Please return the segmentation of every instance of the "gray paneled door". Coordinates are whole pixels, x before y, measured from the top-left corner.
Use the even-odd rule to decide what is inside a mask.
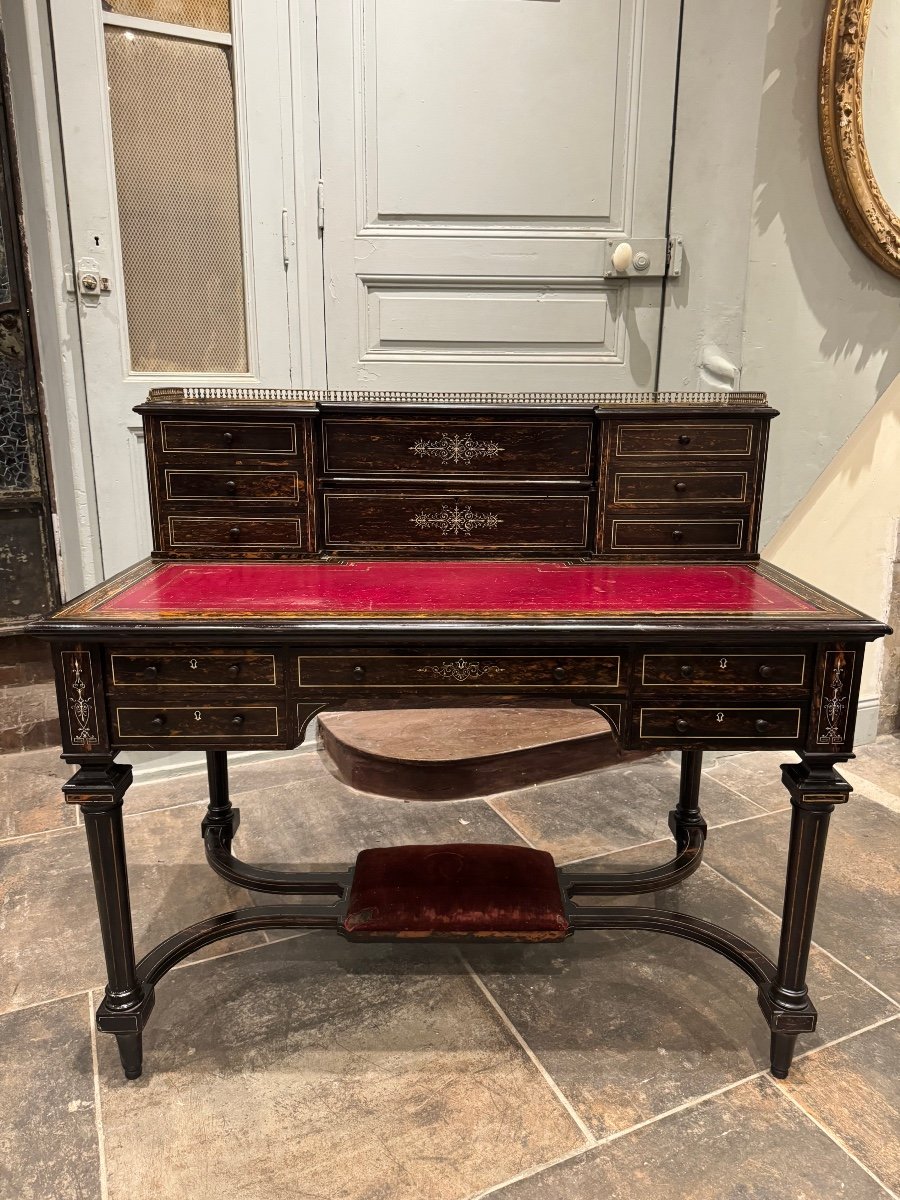
[[[665,237],[679,11],[675,0],[319,0],[318,33],[328,379],[330,387],[419,390],[624,389],[654,386],[662,279],[606,280],[603,271],[607,235],[657,239]]]
[[[638,280],[604,278],[607,237],[663,240],[666,230],[679,0],[50,0],[73,245],[71,300],[79,309],[103,564],[107,575],[146,554],[150,542],[141,425],[131,410],[152,386],[206,384],[421,390],[583,390],[647,388],[654,384],[662,288],[657,265]]]

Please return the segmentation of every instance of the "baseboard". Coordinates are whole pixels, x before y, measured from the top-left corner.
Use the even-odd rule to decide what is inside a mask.
[[[855,733],[855,746],[861,746],[875,741],[878,735],[878,730],[880,715],[880,697],[872,697],[859,700]]]

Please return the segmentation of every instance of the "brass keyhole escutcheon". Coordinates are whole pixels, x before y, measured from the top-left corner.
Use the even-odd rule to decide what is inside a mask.
[[[202,718],[202,712],[199,710],[194,710],[193,716],[195,721],[200,721]]]
[[[717,723],[722,723],[724,720],[724,713],[719,711],[716,715],[716,719]]]
[[[723,670],[727,668],[728,662],[727,658],[722,657],[719,661],[719,668]]]
[[[198,669],[198,660],[195,658],[190,658],[189,663],[190,669],[194,670]]]

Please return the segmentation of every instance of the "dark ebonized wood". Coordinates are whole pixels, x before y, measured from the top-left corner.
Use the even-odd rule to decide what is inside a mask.
[[[807,610],[748,618],[722,611],[667,617],[629,612],[562,618],[523,616],[304,617],[211,618],[175,612],[156,622],[99,613],[102,601],[126,589],[150,569],[141,563],[32,628],[53,643],[64,754],[78,769],[63,792],[83,810],[109,979],[97,1026],[116,1035],[126,1076],[141,1072],[141,1032],[152,1010],[155,983],[185,956],[219,939],[257,928],[341,928],[353,866],[275,870],[246,863],[231,852],[240,818],[228,795],[227,750],[296,747],[315,713],[355,700],[447,705],[477,698],[499,704],[536,696],[589,706],[606,716],[623,748],[663,747],[682,751],[680,790],[668,822],[675,842],[672,860],[646,871],[618,872],[564,868],[557,872],[569,927],[657,930],[699,942],[728,958],[753,980],[772,1036],[772,1073],[787,1075],[797,1035],[816,1026],[805,975],[829,817],[851,790],[833,768],[851,756],[865,644],[887,632],[882,625],[763,563],[751,568],[815,603]],[[145,424],[155,559],[525,558],[734,563],[757,560],[757,535],[770,410],[760,395],[721,397],[385,397],[258,391],[224,393],[197,389],[156,392],[141,410]],[[803,761],[782,769],[792,808],[782,939],[777,963],[729,931],[677,911],[589,904],[590,897],[644,893],[673,886],[700,866],[707,830],[698,802],[704,749],[795,749]],[[175,934],[135,961],[121,811],[132,772],[113,761],[121,749],[168,750],[206,750],[210,801],[201,828],[208,863],[223,879],[257,891],[309,897],[305,904],[270,904],[219,914]]]

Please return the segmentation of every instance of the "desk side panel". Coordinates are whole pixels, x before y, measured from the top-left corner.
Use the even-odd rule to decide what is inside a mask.
[[[109,757],[110,743],[106,712],[104,667],[102,647],[98,644],[62,643],[53,646],[53,659],[60,723],[63,755],[85,759]]]

